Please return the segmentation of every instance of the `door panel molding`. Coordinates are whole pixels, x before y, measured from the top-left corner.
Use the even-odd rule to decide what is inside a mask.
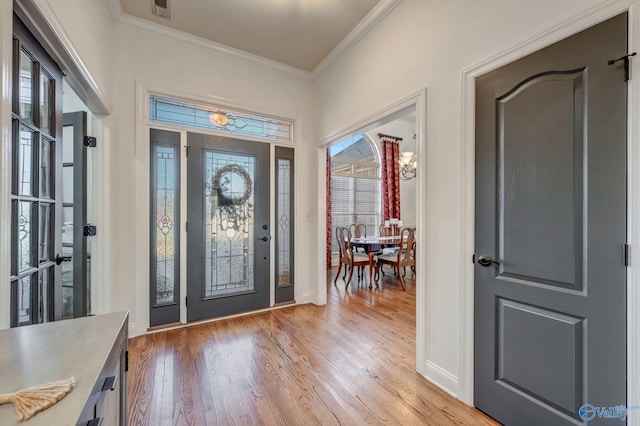
[[[497,128],[498,136],[497,153],[498,187],[497,207],[498,233],[496,253],[500,259],[509,259],[509,263],[501,262],[498,275],[536,284],[582,291],[586,286],[587,249],[583,242],[587,224],[586,187],[584,172],[587,160],[587,140],[585,132],[588,75],[585,68],[574,70],[546,72],[528,77],[497,99]],[[545,132],[541,122],[550,115],[561,119],[566,124],[551,135]],[[519,120],[512,126],[506,124],[522,110],[527,112],[527,120]],[[543,151],[553,151],[556,161],[550,162],[538,154]],[[507,238],[516,228],[526,235],[516,241]],[[558,242],[551,246],[538,243],[553,236]],[[540,262],[534,265],[527,265],[527,260],[536,253]],[[573,137],[573,146],[561,142]],[[543,202],[549,202],[554,208],[545,208]],[[527,188],[526,195],[518,189]],[[518,188],[508,183],[518,182]],[[511,146],[515,139],[519,146]]]
[[[474,249],[475,161],[475,78],[489,72],[625,11],[629,11],[629,52],[638,48],[635,42],[640,36],[640,15],[635,10],[633,1],[622,0],[599,5],[554,26],[492,57],[470,66],[462,72],[462,111],[460,160],[462,173],[461,204],[463,208],[463,219],[461,237],[461,259],[470,259],[461,265],[462,282],[461,301],[460,371],[457,391],[457,396],[467,404],[473,405],[474,345],[474,302],[473,298],[474,290],[473,265],[470,260]],[[628,269],[627,292],[628,315],[627,320],[627,358],[629,362],[627,367],[628,401],[640,400],[640,338],[640,311],[632,307],[640,305],[640,269],[632,265],[640,265],[640,251],[636,250],[631,259],[632,267]],[[640,186],[640,123],[629,119],[629,181],[628,192],[629,212],[628,241],[632,244],[640,244],[640,198],[634,194]],[[630,83],[628,116],[633,116],[635,112],[640,111],[640,87]],[[630,419],[628,425],[640,425],[640,419]]]
[[[534,399],[551,409],[576,420],[575,409],[587,401],[576,401],[571,395],[582,396],[585,384],[583,366],[586,361],[586,350],[583,336],[586,332],[586,320],[529,304],[498,297],[496,306],[498,319],[497,346],[496,381],[504,386],[511,387],[513,392],[519,392],[529,399]],[[551,389],[545,389],[544,384],[554,381],[556,385]],[[546,332],[539,335],[535,329],[542,329]],[[569,368],[570,365],[577,365],[575,369]],[[566,352],[574,355],[567,357]],[[558,405],[551,401],[559,401]]]

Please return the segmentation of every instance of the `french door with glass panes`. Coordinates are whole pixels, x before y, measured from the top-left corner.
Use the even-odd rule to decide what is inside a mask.
[[[60,197],[62,117],[62,74],[59,68],[18,18],[14,15],[13,63],[12,148],[11,219],[12,239],[10,284],[11,292],[10,322],[12,327],[49,321],[62,318],[60,269],[56,264],[56,254],[60,252],[61,244]]]

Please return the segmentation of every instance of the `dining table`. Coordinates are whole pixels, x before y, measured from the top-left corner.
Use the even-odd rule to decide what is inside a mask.
[[[378,247],[387,246],[396,247],[401,245],[402,241],[401,237],[398,235],[396,236],[373,236],[356,238],[352,237],[350,241],[352,246],[356,247],[361,247],[365,249],[365,253],[369,256],[369,268],[370,274],[369,285],[369,289],[372,289],[371,274],[374,266],[375,256],[375,251],[372,247]],[[379,287],[376,281],[376,287]]]

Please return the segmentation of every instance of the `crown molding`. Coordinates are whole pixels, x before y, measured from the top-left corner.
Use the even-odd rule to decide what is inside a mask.
[[[311,79],[311,73],[297,68],[293,67],[253,54],[237,49],[197,36],[123,13],[118,20],[116,25],[123,28],[148,34],[156,37],[189,45],[193,47],[201,49],[211,53],[265,68],[300,78],[307,79]]]
[[[107,0],[107,3],[111,13],[114,24],[117,24],[119,20],[123,14],[123,11],[121,5],[120,0]]]
[[[314,78],[333,65],[361,40],[372,29],[403,0],[382,0],[335,48],[315,67],[311,73]]]

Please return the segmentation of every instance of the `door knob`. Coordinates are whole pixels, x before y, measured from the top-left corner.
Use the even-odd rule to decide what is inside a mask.
[[[55,259],[56,265],[59,265],[64,262],[69,262],[72,260],[72,256],[62,256],[59,254],[57,254]]]
[[[500,263],[496,261],[493,260],[490,256],[486,255],[482,255],[478,257],[477,263],[480,265],[484,267],[488,267],[493,264],[498,265],[500,265]]]
[[[266,242],[270,240],[271,238],[270,234],[269,236],[265,236],[261,238],[261,240]]]

